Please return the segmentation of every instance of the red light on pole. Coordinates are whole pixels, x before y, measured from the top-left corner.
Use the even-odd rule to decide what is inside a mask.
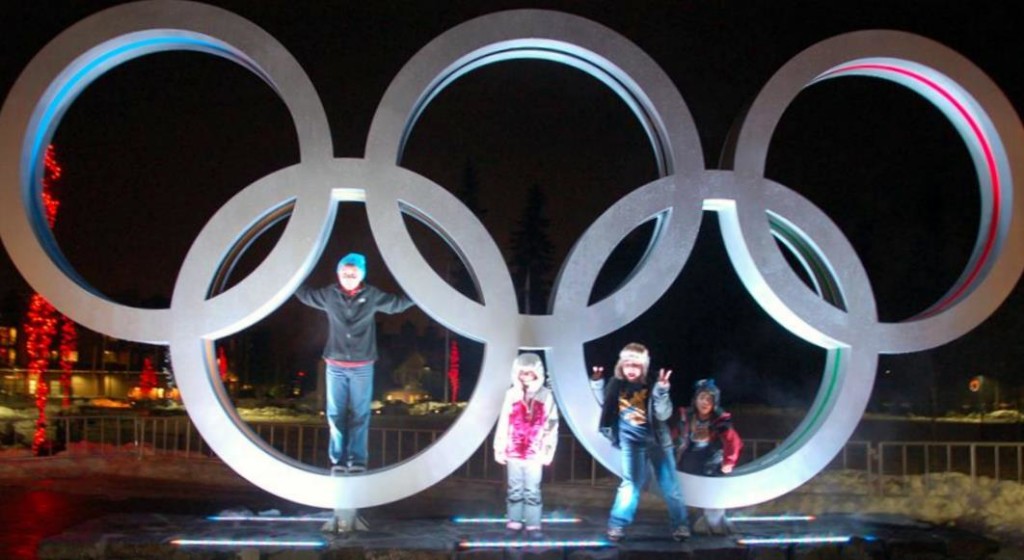
[[[979,392],[983,384],[983,376],[974,376],[970,381],[968,387],[971,392]]]

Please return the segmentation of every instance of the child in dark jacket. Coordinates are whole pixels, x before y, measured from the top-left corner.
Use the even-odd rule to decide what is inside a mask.
[[[742,445],[742,440],[732,425],[731,414],[720,407],[720,391],[712,379],[701,379],[695,385],[692,405],[689,409],[681,408],[679,412],[682,420],[682,444],[679,449],[680,458],[677,464],[680,471],[690,474],[708,476],[726,475],[732,472],[738,460]],[[710,532],[719,534],[727,532],[724,520],[724,510],[705,509],[704,520]],[[701,528],[702,523],[698,522],[694,527]]]
[[[602,408],[599,430],[621,451],[622,477],[609,517],[607,535],[611,541],[624,539],[626,529],[634,520],[641,492],[651,467],[667,505],[673,538],[680,541],[691,537],[682,490],[677,478],[674,448],[669,423],[673,410],[670,394],[671,370],[660,369],[656,378],[648,376],[650,355],[644,344],[630,343],[622,349],[611,380],[605,384],[602,367],[592,367],[591,387]]]

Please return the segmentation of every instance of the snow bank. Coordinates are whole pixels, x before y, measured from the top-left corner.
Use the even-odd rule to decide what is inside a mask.
[[[1024,485],[1014,481],[999,481],[986,477],[979,477],[972,481],[969,475],[958,473],[933,474],[929,476],[887,477],[880,481],[876,478],[870,480],[866,472],[845,470],[821,473],[796,491],[766,503],[746,509],[743,513],[800,513],[818,515],[830,513],[891,514],[901,515],[935,524],[958,526],[985,534],[1003,542],[1024,544]]]

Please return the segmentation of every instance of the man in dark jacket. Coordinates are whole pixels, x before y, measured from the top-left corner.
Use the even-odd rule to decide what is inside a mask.
[[[302,286],[294,295],[305,304],[324,311],[327,315],[329,330],[323,354],[326,364],[327,416],[330,432],[329,454],[332,464],[345,472],[356,473],[365,471],[368,458],[367,445],[373,387],[374,363],[377,358],[375,314],[379,312],[393,314],[401,312],[414,305],[408,297],[385,292],[363,282],[366,274],[366,258],[359,253],[350,253],[339,261],[337,267],[338,283],[315,289]]]

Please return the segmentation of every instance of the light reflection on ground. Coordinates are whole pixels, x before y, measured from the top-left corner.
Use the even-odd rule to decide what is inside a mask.
[[[17,485],[13,482],[0,484],[3,506],[0,513],[0,558],[15,560],[36,560],[39,543],[47,537],[61,533],[78,524],[113,513],[147,513],[158,512],[170,514],[203,515],[215,514],[228,507],[245,507],[255,510],[288,507],[288,503],[258,490],[231,490],[161,482],[156,488],[152,480],[140,480],[121,477],[92,477],[88,479],[45,479]]]

